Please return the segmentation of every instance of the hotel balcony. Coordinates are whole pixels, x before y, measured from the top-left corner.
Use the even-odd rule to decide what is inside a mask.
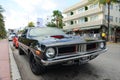
[[[104,20],[102,18],[101,20],[93,21],[91,21],[79,24],[68,25],[63,27],[64,31],[65,30],[69,29],[68,30],[75,28],[79,28],[81,30],[88,29],[92,29],[90,28],[94,29],[92,28],[96,29],[95,28],[99,28],[101,27],[97,25],[101,25],[104,24]],[[96,26],[97,26],[98,27],[96,27]]]
[[[102,8],[104,7],[97,7],[99,8],[91,9],[90,9],[84,12],[76,14],[69,16],[68,16],[62,20],[65,21],[63,22],[73,20],[77,19],[81,17],[85,17],[90,15],[102,13],[104,9]]]
[[[79,8],[89,4],[88,0],[82,0],[82,3],[81,1],[78,3],[72,6],[71,6],[63,11],[64,14],[65,12],[65,14],[69,12],[73,11]]]

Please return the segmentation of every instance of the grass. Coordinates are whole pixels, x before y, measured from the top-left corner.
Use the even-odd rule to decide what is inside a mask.
[[[1,38],[0,38],[1,41],[3,39]]]
[[[5,38],[1,38],[0,36],[0,40],[3,40]]]

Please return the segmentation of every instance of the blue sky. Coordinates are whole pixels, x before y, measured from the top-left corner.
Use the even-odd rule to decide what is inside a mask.
[[[0,0],[0,5],[2,5],[2,6],[5,10],[5,12],[3,13],[5,17],[5,23],[6,29],[12,29],[17,28],[24,27],[26,26],[28,22],[33,21],[35,23],[37,20],[37,18],[44,18],[42,19],[48,18],[46,17],[52,15],[52,11],[54,10],[58,10],[57,9],[61,11],[62,11],[68,7],[77,3],[81,1],[79,0]]]

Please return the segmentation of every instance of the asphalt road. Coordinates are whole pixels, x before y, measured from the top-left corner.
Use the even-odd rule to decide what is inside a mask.
[[[108,50],[107,52],[100,55],[95,59],[86,64],[78,66],[79,65],[63,66],[55,66],[47,70],[47,73],[44,74],[39,76],[34,75],[31,71],[30,66],[29,68],[28,58],[24,55],[20,56],[18,53],[18,50],[13,47],[13,46],[11,47],[13,51],[14,56],[18,66],[20,72],[23,80],[120,80],[120,43],[118,44],[110,43],[112,44],[108,44]]]

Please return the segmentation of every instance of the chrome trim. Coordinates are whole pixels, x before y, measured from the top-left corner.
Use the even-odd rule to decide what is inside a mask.
[[[100,50],[88,52],[84,52],[86,53],[83,55],[80,54],[80,53],[75,56],[71,56],[67,57],[69,56],[65,57],[67,56],[61,57],[57,58],[59,57],[52,59],[46,61],[41,59],[41,63],[45,66],[46,66],[58,63],[67,61],[77,59],[84,57],[90,56],[93,55],[98,55],[107,51],[107,49],[103,49],[105,50]]]

